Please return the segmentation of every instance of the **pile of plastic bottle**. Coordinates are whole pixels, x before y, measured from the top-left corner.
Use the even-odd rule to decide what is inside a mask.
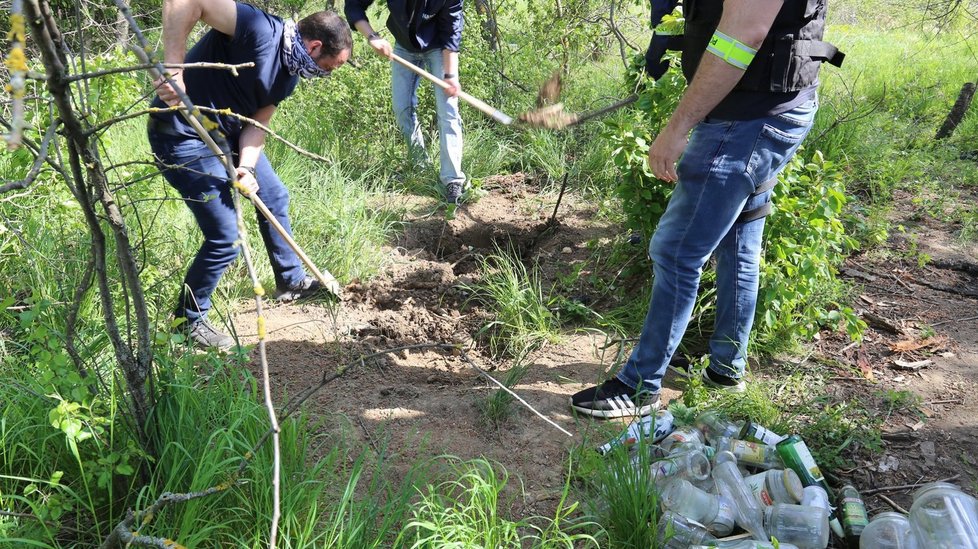
[[[733,422],[712,411],[700,414],[692,426],[678,427],[670,410],[661,410],[655,415],[637,419],[618,437],[597,449],[603,455],[620,446],[628,446],[634,466],[651,463],[651,477],[655,483],[662,509],[657,527],[660,546],[670,549],[697,547],[719,547],[731,549],[826,549],[834,532],[840,546],[863,549],[978,549],[978,501],[952,484],[940,482],[925,484],[915,491],[909,516],[893,512],[880,513],[870,520],[857,488],[849,484],[836,491],[828,485],[804,440],[797,435],[782,436],[752,422]],[[651,459],[643,459],[637,452],[648,452]]]

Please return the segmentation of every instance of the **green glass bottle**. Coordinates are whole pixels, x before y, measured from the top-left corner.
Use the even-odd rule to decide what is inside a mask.
[[[841,489],[838,504],[838,514],[841,521],[847,546],[851,549],[858,549],[860,544],[860,536],[869,521],[865,505],[857,489],[851,485],[846,485]]]
[[[806,444],[799,435],[790,435],[776,445],[777,452],[781,457],[785,467],[792,469],[798,476],[804,486],[816,485],[824,489],[830,501],[835,501],[834,494],[826,481]],[[844,537],[844,531],[838,517],[836,509],[831,509],[829,516],[830,527],[840,538]]]

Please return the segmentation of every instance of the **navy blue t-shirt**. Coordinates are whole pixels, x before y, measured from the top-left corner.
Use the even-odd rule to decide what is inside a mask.
[[[194,45],[185,58],[185,63],[202,62],[233,64],[253,62],[256,66],[238,70],[238,77],[228,70],[190,68],[182,72],[187,93],[195,105],[227,110],[251,118],[260,108],[278,104],[293,92],[298,82],[298,76],[290,75],[281,57],[284,24],[282,20],[248,4],[238,3],[235,33],[233,38],[212,28]],[[180,114],[175,112],[151,115],[158,119],[172,124],[178,133],[192,137],[197,136],[196,132],[185,122]],[[229,116],[216,116],[222,132],[231,140],[236,140],[244,125],[241,121]],[[157,96],[151,104],[155,107],[166,108],[165,104]],[[203,113],[213,119],[216,115]]]

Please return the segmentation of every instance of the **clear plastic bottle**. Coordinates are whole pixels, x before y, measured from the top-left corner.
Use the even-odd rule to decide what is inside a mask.
[[[651,475],[654,482],[663,487],[666,481],[680,478],[688,480],[695,485],[710,478],[711,466],[709,459],[699,450],[692,450],[683,453],[671,454],[664,459],[654,462],[651,466]]]
[[[714,547],[721,549],[776,549],[775,545],[768,541],[763,541],[744,539],[739,540],[718,541]],[[788,543],[779,542],[777,549],[798,549],[796,546]]]
[[[668,409],[661,409],[656,414],[642,417],[633,421],[619,436],[599,447],[598,452],[603,455],[609,452],[614,448],[620,446],[630,446],[642,440],[656,444],[674,430],[674,417]]]
[[[804,440],[799,435],[790,435],[776,445],[776,449],[783,461],[785,468],[789,468],[795,471],[804,486],[816,485],[821,487],[828,496],[830,503],[834,498],[834,494],[827,483]],[[830,507],[829,512],[829,523],[832,530],[840,538],[844,537],[844,532],[835,510]]]
[[[783,503],[798,504],[803,499],[803,489],[801,482],[796,473],[789,469],[771,469],[761,473],[745,477],[745,482],[762,505],[769,506],[775,503]]]
[[[904,515],[894,512],[884,512],[875,516],[864,529],[860,538],[859,545],[860,549],[918,549],[916,539],[912,533],[909,519]]]
[[[665,508],[680,514],[688,519],[705,525],[710,532],[718,536],[725,536],[732,532],[735,522],[735,511],[733,502],[721,495],[708,493],[692,485],[687,479],[676,479],[665,484],[660,493],[661,503]]]
[[[821,508],[779,503],[764,509],[764,523],[768,534],[781,542],[791,543],[802,549],[826,549],[829,539],[829,530],[826,526],[825,510]]]
[[[657,524],[657,538],[664,549],[685,549],[693,545],[704,545],[715,546],[717,539],[706,528],[689,520],[685,517],[674,511],[669,510],[662,513]]]
[[[668,453],[674,445],[684,443],[697,443],[701,445],[705,445],[705,441],[701,432],[697,429],[689,427],[677,429],[664,438],[658,445]]]
[[[674,454],[683,453],[696,450],[701,452],[712,462],[716,454],[716,450],[714,447],[695,442],[686,442],[682,443],[673,444],[670,448],[669,453]]]
[[[911,529],[919,546],[929,549],[978,549],[978,501],[973,497],[963,492],[956,485],[944,482],[927,483],[914,493],[910,514]]]
[[[775,447],[727,437],[721,437],[716,440],[715,446],[718,452],[728,451],[734,454],[741,465],[761,469],[784,468],[782,461]]]
[[[736,464],[738,459],[729,451],[721,451],[716,456],[713,471],[713,478],[716,482],[719,493],[732,501],[735,507],[737,523],[751,534],[757,540],[768,540],[763,523],[762,506],[745,482]]]
[[[829,520],[829,516],[832,511],[832,507],[829,501],[828,495],[822,487],[817,485],[811,485],[804,488],[802,492],[803,494],[801,505],[820,508],[825,510],[824,520],[826,521],[823,526],[827,531],[831,526]]]
[[[700,430],[708,441],[714,441],[720,437],[735,437],[742,431],[742,422],[737,422],[731,421],[721,416],[717,411],[710,410],[702,413],[698,416],[695,422],[696,428]]]

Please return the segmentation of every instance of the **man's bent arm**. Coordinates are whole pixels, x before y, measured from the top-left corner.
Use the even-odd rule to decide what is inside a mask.
[[[685,148],[690,130],[701,121],[729,94],[744,75],[744,71],[708,52],[704,52],[694,77],[665,128],[656,138],[649,150],[649,166],[655,176],[664,181],[675,182],[678,177],[674,166]],[[724,4],[723,14],[717,30],[755,49],[762,44],[783,4],[783,0],[726,0]]]
[[[248,123],[243,129],[240,135],[239,142],[239,157],[238,166],[254,168],[256,166],[264,146],[266,134],[264,130]],[[254,120],[269,128],[270,121],[276,109],[277,108],[273,105],[260,108],[253,116]]]

